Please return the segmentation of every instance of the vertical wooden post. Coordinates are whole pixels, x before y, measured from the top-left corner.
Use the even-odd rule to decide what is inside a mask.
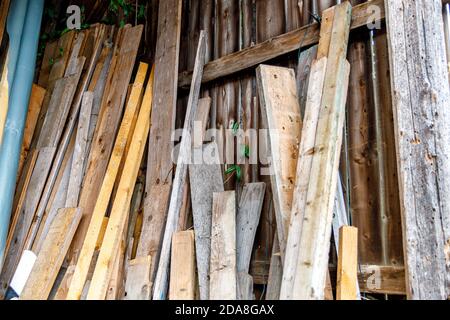
[[[194,231],[186,231],[178,232],[173,235],[172,242],[171,266],[170,277],[169,300],[194,300],[195,296],[195,283],[196,285],[195,265]]]
[[[339,232],[339,253],[338,260],[337,281],[336,296],[337,300],[357,300],[357,258],[358,228],[347,226],[342,226]]]
[[[398,173],[402,214],[403,239],[407,280],[407,294],[409,299],[448,299],[450,292],[450,156],[450,113],[448,109],[450,98],[449,82],[446,61],[441,0],[385,0],[391,72],[391,84],[396,135]]]

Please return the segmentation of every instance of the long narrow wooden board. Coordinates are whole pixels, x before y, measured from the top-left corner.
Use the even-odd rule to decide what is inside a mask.
[[[173,235],[172,244],[171,266],[170,275],[169,300],[194,300],[195,296],[196,275],[195,270],[195,256],[194,235],[194,231],[191,230],[185,231],[178,232]]]
[[[235,191],[227,191],[229,192],[213,193],[213,212],[212,221],[211,244],[210,281],[210,300],[236,300],[237,296],[237,280],[236,257],[236,214]]]
[[[125,288],[125,295],[124,300],[150,300],[151,296],[151,282],[150,278],[151,260],[151,255],[146,257],[138,257],[130,261],[128,265],[128,269],[127,274]]]
[[[206,161],[200,164],[194,163],[189,166],[189,173],[193,214],[193,218],[195,234],[196,258],[197,262],[200,300],[209,300],[209,271],[210,261],[211,239],[213,192],[224,192],[223,178],[217,145],[213,142],[202,147],[202,156],[208,155],[209,159],[201,159]]]
[[[113,264],[115,259],[115,253],[118,252],[121,240],[125,231],[125,227],[130,207],[131,199],[142,159],[150,128],[150,116],[152,107],[154,72],[153,67],[147,86],[146,91],[136,124],[136,128],[133,134],[132,139],[118,187],[116,196],[113,203],[107,229],[104,237],[87,297],[90,300],[100,300],[104,299],[108,288],[108,284],[111,278]]]
[[[178,224],[180,212],[182,204],[182,198],[187,175],[188,165],[190,163],[192,154],[192,144],[191,139],[187,139],[192,135],[194,121],[197,110],[204,64],[205,60],[206,44],[205,33],[200,31],[199,42],[195,62],[195,71],[189,96],[183,133],[177,162],[177,167],[172,190],[167,217],[166,225],[157,272],[154,285],[153,300],[159,300],[164,299],[167,293],[168,285],[171,240],[173,234],[176,230]]]
[[[71,208],[67,209],[61,209],[53,222],[44,242],[43,246],[40,252],[22,293],[19,299],[26,300],[42,300],[47,299],[58,273],[77,227],[81,218],[81,212],[79,208]]]
[[[298,249],[304,212],[306,204],[306,199],[310,177],[310,173],[314,151],[316,132],[319,119],[320,105],[322,96],[324,80],[327,62],[327,57],[316,61],[312,65],[305,110],[304,123],[299,152],[299,158],[297,166],[297,181],[294,193],[290,224],[283,269],[283,277],[280,294],[280,299],[291,299],[298,258]]]
[[[432,300],[447,300],[450,295],[450,179],[450,168],[448,159],[450,158],[450,138],[449,131],[450,115],[447,111],[450,99],[449,80],[446,57],[442,13],[442,5],[440,0],[418,0],[414,1],[396,0],[386,0],[387,29],[394,121],[403,234],[403,249],[405,260],[407,295],[409,299]]]
[[[339,232],[339,250],[337,274],[336,296],[337,300],[356,300],[358,293],[357,287],[358,281],[357,277],[358,261],[357,249],[358,241],[358,228],[347,226],[342,226]]]
[[[80,252],[80,256],[76,265],[75,272],[68,291],[67,299],[79,299],[82,293],[87,274],[91,263],[97,240],[99,236],[103,220],[107,210],[115,183],[119,174],[119,168],[125,153],[125,148],[132,135],[132,125],[133,119],[139,111],[143,90],[148,68],[147,64],[141,63],[138,70],[128,104],[119,130],[108,166],[92,215],[84,242]],[[149,88],[153,84],[149,82],[146,107],[151,103],[151,90]]]
[[[318,23],[315,23],[290,32],[270,39],[254,46],[252,46],[217,59],[206,64],[202,82],[206,83],[258,65],[290,52],[318,43],[320,36]],[[384,5],[384,0],[373,0],[354,7],[352,13],[351,29],[355,29],[379,21],[383,21],[385,16]],[[188,86],[192,77],[192,71],[188,72],[183,72],[179,77],[179,86],[184,87]],[[373,10],[370,10],[373,5],[379,8],[379,15],[374,15]]]
[[[326,276],[328,269],[328,258],[331,234],[332,215],[337,183],[339,159],[341,149],[349,73],[349,64],[346,58],[351,19],[351,6],[348,1],[336,6],[325,77],[323,93],[320,112],[310,176],[306,200],[306,205],[301,230],[298,261],[293,291],[293,299],[323,299]]]
[[[302,121],[296,84],[295,73],[293,69],[262,65],[257,68],[257,78],[261,108],[266,127],[268,130],[267,153],[270,158],[271,182],[274,208],[276,217],[278,236],[282,258],[283,261],[286,245],[293,198],[293,193],[296,181],[296,172],[299,146],[300,142],[302,126]]]

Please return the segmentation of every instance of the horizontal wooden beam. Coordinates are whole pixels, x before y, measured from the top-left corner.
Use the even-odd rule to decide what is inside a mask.
[[[228,76],[235,73],[283,55],[319,42],[319,25],[315,23],[278,36],[256,45],[228,55],[210,62],[205,65],[202,83],[206,83],[222,77]],[[371,23],[384,20],[385,16],[384,0],[373,0],[353,7],[352,13],[351,30],[355,29]],[[179,87],[187,87],[191,84],[192,71],[186,71],[179,74]],[[375,6],[379,8],[379,11],[374,10]]]

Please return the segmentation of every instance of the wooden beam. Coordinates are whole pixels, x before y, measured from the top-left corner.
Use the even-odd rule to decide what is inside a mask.
[[[210,274],[210,300],[236,300],[237,296],[237,283],[236,260],[236,216],[235,191],[227,191],[229,192],[215,193],[213,195],[212,229],[211,238],[211,251]]]
[[[292,205],[293,193],[296,181],[296,171],[302,124],[294,70],[280,67],[262,65],[257,68],[257,78],[261,109],[268,133],[267,150],[269,156],[271,175],[270,175],[277,226],[278,236],[282,259],[283,261],[285,251]]]
[[[447,299],[450,295],[450,270],[449,265],[450,239],[450,166],[448,160],[450,156],[450,114],[448,110],[450,95],[442,17],[442,4],[440,0],[386,0],[387,29],[394,117],[403,235],[408,299]]]
[[[219,156],[219,151],[215,142],[203,146],[202,150],[202,161],[198,164],[196,163],[189,165],[189,172],[192,206],[193,218],[195,234],[196,257],[197,263],[200,300],[209,300],[209,280],[210,262],[211,240],[212,207],[213,203],[213,192],[224,192],[223,178]],[[205,161],[203,156],[210,156],[212,161]],[[194,158],[196,150],[194,148]]]
[[[357,278],[358,256],[357,252],[358,236],[358,228],[347,226],[340,227],[339,236],[339,251],[338,262],[337,277],[336,296],[337,300],[357,300]]]
[[[188,165],[190,163],[192,154],[192,143],[190,138],[193,128],[193,124],[197,110],[204,64],[206,45],[206,41],[204,32],[200,32],[194,70],[194,75],[189,96],[183,133],[181,139],[176,171],[168,210],[167,219],[157,272],[154,286],[153,299],[156,300],[164,299],[167,295],[170,255],[170,249],[172,237],[177,228],[182,202],[184,188],[187,175]]]
[[[328,266],[328,258],[331,234],[333,208],[337,183],[339,160],[342,142],[343,128],[344,124],[349,72],[350,67],[346,57],[350,26],[352,8],[348,1],[335,7],[335,15],[327,63],[327,69],[325,75],[324,86],[314,146],[314,152],[306,200],[306,205],[301,226],[298,262],[292,295],[293,299],[324,299],[324,288]]]
[[[80,253],[73,278],[68,291],[67,299],[79,299],[82,293],[95,248],[96,243],[101,229],[102,223],[108,207],[113,189],[119,174],[119,168],[125,153],[125,148],[132,135],[131,128],[134,117],[139,111],[142,94],[148,68],[147,64],[141,63],[137,74],[135,80],[131,94],[116,140],[114,147],[102,185],[96,202],[85,238]],[[151,100],[151,82],[150,80],[147,90],[150,97],[145,97]],[[146,101],[147,104],[152,102]]]
[[[190,230],[191,231],[184,231],[178,232],[173,235],[172,244],[171,266],[170,275],[170,279],[169,300],[194,300],[195,296],[195,291],[196,279],[194,237],[194,231]]]
[[[78,208],[60,209],[55,218],[43,244],[42,248],[40,252],[22,293],[19,299],[26,300],[43,300],[47,299],[55,281],[68,249],[81,218],[81,210]]]
[[[206,64],[203,77],[202,82],[206,83],[222,77],[228,76],[240,71],[253,67],[290,52],[315,44],[319,42],[319,28],[318,24],[312,24],[279,36],[275,37],[256,45],[225,56]],[[351,29],[355,29],[364,26],[368,23],[372,23],[384,20],[384,0],[373,0],[364,3],[353,8],[351,25]],[[179,75],[179,86],[184,87],[188,86],[193,73],[191,72],[184,72]],[[371,6],[377,6],[380,10],[379,15],[373,21],[374,13],[371,9]]]

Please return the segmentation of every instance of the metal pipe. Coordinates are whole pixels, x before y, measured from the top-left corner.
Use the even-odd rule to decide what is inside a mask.
[[[40,27],[44,5],[44,0],[34,0],[32,1],[27,1],[27,7],[25,21],[19,50],[12,85],[10,91],[9,108],[0,151],[0,192],[0,268],[3,265],[4,253],[14,194],[19,160],[24,128],[35,69],[39,38]],[[16,23],[12,20],[18,19],[13,10],[11,17],[11,21],[8,25],[8,32],[10,31],[10,27]],[[14,0],[12,4],[12,8],[21,8],[17,3],[23,3],[23,0]]]

